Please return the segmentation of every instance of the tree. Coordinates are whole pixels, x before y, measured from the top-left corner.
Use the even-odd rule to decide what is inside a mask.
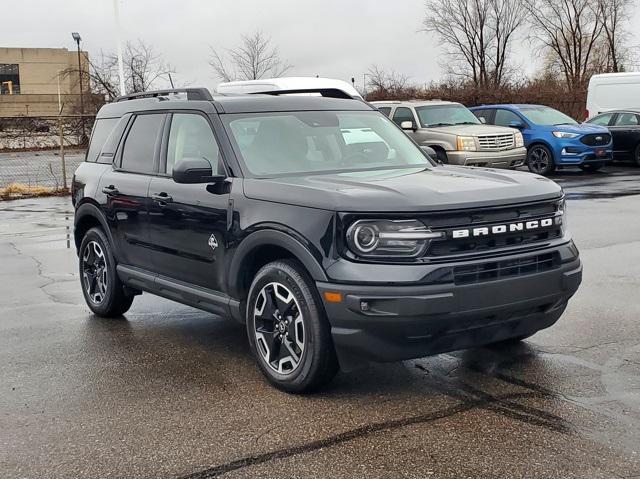
[[[624,24],[628,22],[631,17],[631,8],[633,4],[633,0],[598,0],[597,7],[598,14],[603,30],[604,65],[602,65],[601,69],[608,72],[616,72],[623,71],[625,61],[630,61],[630,51],[625,45],[625,40],[627,40],[629,35],[625,28]]]
[[[426,0],[425,5],[427,13],[423,21],[423,31],[436,34],[450,61],[446,65],[447,73],[469,79],[477,87],[500,87],[506,80],[508,71],[510,47],[516,33],[524,21],[524,12],[518,0]]]
[[[387,96],[393,96],[406,90],[409,86],[409,81],[408,77],[393,70],[387,71],[376,65],[372,65],[369,69],[366,75],[368,79],[366,86],[378,93]]]
[[[584,88],[591,74],[592,63],[601,33],[604,27],[598,16],[598,0],[523,0],[531,28],[531,37],[548,50],[548,67],[552,70],[558,70],[570,91],[580,90]]]
[[[147,91],[155,88],[160,79],[166,79],[170,73],[176,72],[153,48],[139,39],[136,43],[127,42],[123,51],[123,58],[125,89],[127,94]],[[120,95],[117,54],[110,52],[101,51],[95,59],[89,58],[89,69],[88,73],[90,90],[93,94],[103,95],[107,101],[111,101]],[[60,75],[78,79],[78,67],[73,67],[62,72]],[[83,82],[87,81],[85,75]]]
[[[223,81],[248,80],[253,80],[268,77],[280,77],[293,67],[281,59],[277,48],[271,46],[271,39],[258,31],[250,35],[243,35],[240,46],[234,49],[225,49],[223,53],[218,52],[212,47],[209,63],[218,77]]]

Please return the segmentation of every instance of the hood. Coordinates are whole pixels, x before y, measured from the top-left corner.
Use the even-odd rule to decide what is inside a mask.
[[[514,133],[514,129],[506,127],[482,124],[466,125],[462,125],[442,126],[425,128],[426,131],[436,131],[440,133],[448,133],[453,135],[472,136],[497,135],[512,134]]]
[[[244,191],[246,196],[253,199],[345,212],[383,212],[434,211],[510,204],[554,198],[560,196],[562,191],[558,185],[549,179],[526,172],[454,166],[441,166],[384,170],[285,177],[270,179],[244,179]]]
[[[585,123],[573,125],[574,124],[566,125],[565,124],[559,125],[537,125],[537,128],[541,128],[547,131],[557,131],[580,134],[582,135],[586,134],[590,134],[609,133],[609,131],[606,127],[599,125]]]

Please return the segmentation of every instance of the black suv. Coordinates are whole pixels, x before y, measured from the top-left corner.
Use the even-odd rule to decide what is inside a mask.
[[[261,94],[212,97],[205,89],[186,89],[130,95],[100,109],[86,159],[74,175],[72,197],[75,208],[75,235],[82,286],[88,307],[100,317],[123,315],[142,290],[246,323],[250,346],[264,375],[275,385],[288,391],[306,391],[327,383],[340,367],[348,371],[367,361],[396,361],[497,342],[522,339],[556,322],[581,282],[582,268],[578,252],[564,226],[564,193],[555,182],[529,173],[437,164],[384,115],[362,100],[322,96]]]

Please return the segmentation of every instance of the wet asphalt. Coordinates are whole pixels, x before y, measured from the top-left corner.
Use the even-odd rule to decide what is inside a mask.
[[[19,478],[134,478],[284,477],[453,478],[503,477],[640,478],[640,168],[610,167],[598,175],[564,170],[553,176],[568,192],[569,225],[584,260],[584,283],[557,324],[516,346],[455,352],[396,364],[374,365],[363,371],[339,375],[327,390],[308,396],[292,396],[275,390],[264,381],[250,355],[242,325],[144,293],[123,319],[107,320],[92,316],[82,299],[71,235],[72,211],[68,198],[31,199],[0,203],[0,477]]]

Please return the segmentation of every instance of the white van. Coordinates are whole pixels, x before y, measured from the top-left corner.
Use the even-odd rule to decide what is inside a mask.
[[[347,82],[340,80],[326,78],[308,77],[284,77],[280,78],[276,78],[219,83],[216,91],[221,94],[245,94],[268,93],[293,94],[321,94],[324,96],[335,96],[335,94],[341,92],[347,96],[353,98],[362,99],[361,95],[352,85]]]
[[[588,86],[586,120],[601,113],[614,110],[629,110],[640,111],[640,72],[624,72],[592,75]]]

